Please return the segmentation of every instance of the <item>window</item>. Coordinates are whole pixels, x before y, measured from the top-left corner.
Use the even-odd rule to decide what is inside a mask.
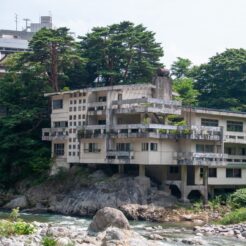
[[[86,107],[84,105],[82,109],[85,110],[86,110]]]
[[[107,99],[106,96],[100,96],[98,99],[99,102],[106,102]]]
[[[241,178],[241,169],[235,168],[227,168],[226,171],[226,177],[229,178]]]
[[[56,121],[58,122],[53,122],[55,128],[56,127],[67,127],[68,126],[68,122],[66,121]]]
[[[57,100],[53,100],[52,106],[53,104],[53,109],[62,109],[63,107],[63,100],[61,99]]]
[[[73,119],[76,120],[76,115],[75,116],[74,114]]]
[[[98,120],[98,125],[105,125],[106,124],[106,120]]]
[[[63,156],[64,154],[64,144],[54,144],[54,152],[55,156]]]
[[[72,107],[69,107],[69,111],[71,112],[72,111]]]
[[[82,118],[85,119],[85,115],[82,115]]]
[[[227,131],[242,132],[243,132],[243,122],[231,121],[227,121]]]
[[[208,173],[208,177],[212,177],[216,178],[217,176],[217,168],[209,168]]]
[[[74,107],[74,111],[76,111],[76,109],[78,108]]]
[[[225,153],[229,155],[236,155],[236,148],[234,147],[226,147],[225,149]]]
[[[142,151],[148,151],[149,149],[149,144],[147,143],[142,143]]]
[[[82,95],[85,96],[86,96],[86,93],[84,91]]]
[[[79,98],[79,104],[83,103],[82,102],[81,98],[80,100]]]
[[[130,151],[131,149],[131,144],[129,143],[117,143],[116,146],[116,150],[119,151]]]
[[[218,127],[218,122],[219,124],[218,120],[210,119],[206,119],[202,118],[201,121],[201,125],[204,126]]]
[[[84,152],[87,153],[96,153],[100,152],[100,151],[99,147],[97,143],[86,143],[85,146]]]
[[[172,174],[178,174],[179,172],[179,167],[177,166],[170,166],[169,169],[169,173]]]
[[[81,115],[78,115],[78,119],[81,119]]]
[[[83,99],[83,103],[86,103],[86,99]]]
[[[199,153],[214,153],[214,145],[208,145],[196,144],[196,152]]]
[[[150,146],[150,150],[153,151],[157,151],[158,149],[158,144],[156,143],[151,143]]]
[[[200,168],[200,178],[203,178],[204,172],[204,168]]]
[[[74,101],[70,100],[70,104],[73,104],[73,102]]]
[[[69,118],[69,120],[72,120],[72,115],[70,115]]]

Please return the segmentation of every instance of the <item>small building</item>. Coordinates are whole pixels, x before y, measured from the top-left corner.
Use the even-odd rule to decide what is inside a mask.
[[[73,165],[113,165],[118,166],[119,172],[123,172],[126,167],[138,167],[140,177],[146,174],[160,182],[164,190],[176,189],[180,194],[181,201],[186,201],[193,192],[199,192],[206,202],[209,194],[213,196],[214,190],[246,186],[246,113],[233,112],[213,109],[186,107],[182,107],[181,102],[172,99],[172,91],[171,80],[167,74],[159,74],[152,83],[146,84],[118,85],[52,93],[46,94],[52,101],[51,127],[43,129],[42,136],[43,141],[52,141],[52,156],[55,160],[52,169],[52,174],[61,168],[69,169]],[[179,122],[170,122],[171,117]]]

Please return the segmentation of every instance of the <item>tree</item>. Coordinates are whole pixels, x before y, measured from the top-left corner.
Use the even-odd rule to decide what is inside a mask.
[[[175,77],[176,78],[189,77],[191,69],[192,63],[189,59],[178,57],[177,56],[177,61],[174,62],[171,67],[171,75]]]
[[[171,73],[173,77],[174,75],[173,86],[173,90],[179,94],[180,95],[175,98],[182,101],[183,105],[188,106],[196,106],[198,101],[197,100],[199,93],[194,87],[194,81],[192,77],[191,77],[193,69],[192,62],[188,59],[178,57],[176,61],[172,64],[171,69]]]
[[[82,76],[80,72],[84,70],[83,64],[85,63],[85,59],[81,58],[78,54],[76,42],[69,33],[69,29],[62,27],[64,28],[52,29],[48,29],[44,28],[37,32],[29,43],[29,47],[31,51],[25,54],[22,58],[22,62],[26,64],[26,66],[38,65],[42,68],[41,73],[44,79],[47,79],[51,86],[54,91],[59,91],[62,86],[68,86],[72,84],[69,78],[68,74],[71,73],[71,75],[75,69],[80,76]],[[74,83],[78,83],[81,77],[79,77]]]
[[[245,95],[246,91],[246,49],[227,49],[227,50],[210,58],[208,64],[203,64],[197,68],[193,75],[196,81],[196,89],[198,89],[200,93],[199,100],[199,105],[205,107],[209,107],[226,109],[244,111],[246,110],[246,99]]]
[[[122,83],[137,83],[142,82],[142,83],[151,81],[153,75],[157,68],[161,66],[159,59],[163,54],[163,51],[159,43],[155,41],[155,35],[152,31],[147,31],[143,25],[135,25],[130,22],[124,21],[119,24],[115,24],[105,27],[99,27],[93,28],[91,32],[81,37],[80,47],[81,51],[81,56],[87,58],[88,62],[86,68],[88,75],[87,80],[91,85],[95,80],[98,82],[102,82],[107,85]]]
[[[41,77],[37,76],[42,68],[39,66],[26,66],[22,63],[22,54],[16,54],[8,60],[7,65],[11,67],[3,78],[0,79],[0,105],[7,109],[7,115],[0,118],[0,185],[7,186],[13,185],[17,181],[26,177],[31,177],[39,178],[49,171],[50,151],[49,145],[41,141],[41,129],[48,126],[49,122],[48,111],[48,100],[43,97],[43,93],[51,91],[50,84]],[[15,72],[14,68],[19,68]]]
[[[184,106],[196,106],[198,102],[197,98],[199,94],[199,92],[195,89],[194,88],[194,82],[192,78],[181,78],[179,79],[175,79],[173,82],[173,90],[179,94],[179,96],[175,96],[177,100],[181,100]]]

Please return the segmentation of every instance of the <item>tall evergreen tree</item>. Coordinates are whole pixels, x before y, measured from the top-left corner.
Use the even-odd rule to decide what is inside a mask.
[[[88,58],[88,62],[86,68],[88,72],[88,82],[93,83],[96,79],[96,81],[105,83],[107,85],[122,83],[137,83],[142,82],[142,83],[151,81],[153,75],[155,71],[160,65],[159,58],[163,55],[163,51],[159,43],[155,42],[155,35],[153,32],[149,31],[142,25],[135,25],[130,22],[125,21],[118,24],[116,24],[105,27],[99,27],[93,28],[91,32],[80,38],[81,40],[80,45],[82,57]]]

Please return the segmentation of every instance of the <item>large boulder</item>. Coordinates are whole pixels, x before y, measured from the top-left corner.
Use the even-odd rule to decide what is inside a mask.
[[[117,209],[109,207],[105,207],[97,211],[96,215],[94,216],[92,221],[90,225],[89,226],[88,230],[92,232],[98,232],[106,230],[110,226],[119,228],[124,229],[130,229],[130,227],[129,223],[127,219],[121,211]]]
[[[19,207],[20,208],[24,208],[28,207],[28,202],[25,196],[23,195],[24,196],[19,196],[15,198],[6,204],[5,204],[4,208],[11,209]]]

